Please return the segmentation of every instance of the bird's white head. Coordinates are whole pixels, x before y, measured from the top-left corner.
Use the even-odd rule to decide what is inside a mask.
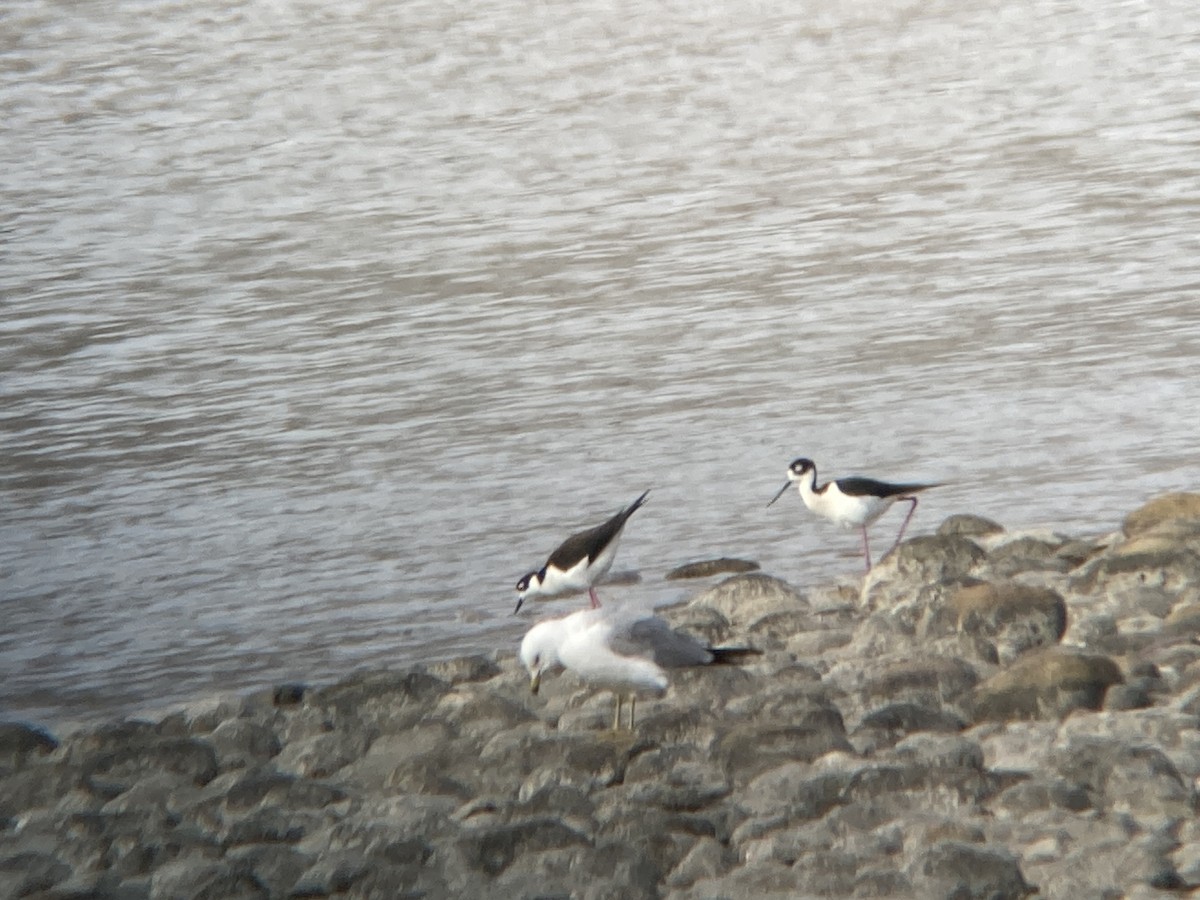
[[[517,597],[517,602],[513,614],[516,615],[519,611],[528,594],[529,595],[536,595],[542,583],[544,576],[542,571],[535,571],[526,574],[520,578],[516,585]]]
[[[558,655],[558,648],[561,641],[561,620],[547,620],[534,625],[526,634],[521,645],[519,657],[523,665],[529,673],[531,693],[537,694],[543,674],[561,665]]]
[[[812,486],[816,478],[816,466],[812,460],[805,458],[798,458],[790,464],[787,474],[788,479],[767,505],[769,507],[782,496],[793,483],[798,483],[802,485],[806,482]]]

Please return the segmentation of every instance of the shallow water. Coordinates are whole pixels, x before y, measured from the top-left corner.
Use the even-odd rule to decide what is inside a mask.
[[[1200,354],[1200,131],[1194,10],[1186,3],[823,3],[411,2],[73,3],[15,0],[0,15],[0,439],[0,713],[57,722],[127,713],[221,690],[333,678],[362,665],[403,664],[515,643],[528,620],[512,619],[512,584],[573,529],[599,521],[649,486],[650,502],[629,524],[616,568],[641,570],[641,584],[607,591],[609,597],[660,603],[686,590],[661,578],[676,563],[717,554],[746,556],[804,587],[857,569],[855,537],[808,515],[795,495],[765,510],[793,456],[813,456],[822,473],[950,482],[922,500],[912,534],[965,510],[1006,522],[1103,533],[1153,493],[1197,487],[1197,359]],[[896,511],[876,526],[881,550],[901,518]]]

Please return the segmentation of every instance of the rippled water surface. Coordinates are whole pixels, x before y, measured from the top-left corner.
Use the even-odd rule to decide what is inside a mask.
[[[747,556],[804,587],[856,569],[854,537],[808,515],[796,496],[764,510],[794,455],[815,457],[823,473],[950,481],[920,504],[914,534],[957,512],[1100,533],[1154,492],[1197,488],[1200,396],[1200,50],[1193,3],[835,0],[748,3],[489,0],[183,3],[10,0],[0,19],[0,713],[55,723],[111,715],[283,680],[326,681],[363,665],[402,664],[515,643],[528,621],[511,618],[512,584],[566,536],[653,488],[625,535],[618,568],[641,570],[640,585],[608,589],[609,596],[660,603],[681,592],[661,576],[676,563],[717,554]],[[881,547],[900,518],[896,512],[877,525]]]

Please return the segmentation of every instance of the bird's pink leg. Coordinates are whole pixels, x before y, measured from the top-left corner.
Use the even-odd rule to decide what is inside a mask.
[[[866,570],[869,572],[871,568],[871,560],[866,525],[862,526],[863,548],[866,565]]]
[[[899,544],[908,525],[915,512],[918,500],[915,496],[911,497],[904,497],[900,499],[910,502],[910,508],[906,517],[900,529],[896,539],[891,549],[895,549]]]
[[[592,609],[600,608],[600,603],[594,587],[589,587],[589,591],[590,605]]]

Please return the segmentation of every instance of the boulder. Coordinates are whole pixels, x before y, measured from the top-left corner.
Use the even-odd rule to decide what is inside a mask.
[[[973,700],[973,716],[977,720],[1061,717],[1076,709],[1099,709],[1109,687],[1122,681],[1121,669],[1109,657],[1056,648],[1051,648],[1022,655],[1010,668],[988,679],[976,688]]]
[[[1057,644],[1065,633],[1067,625],[1067,611],[1065,602],[1061,595],[1051,589],[1030,586],[1014,582],[985,583],[961,587],[950,597],[950,606],[956,618],[958,628],[983,640],[993,649],[999,662],[1005,664],[1012,662],[1017,656],[1031,649]]]
[[[688,606],[708,607],[720,613],[729,622],[736,625],[744,625],[757,620],[768,614],[778,612],[789,612],[808,607],[803,595],[785,581],[765,574],[751,573],[731,577],[694,597],[688,602]]]
[[[666,580],[677,580],[703,578],[721,574],[741,574],[757,571],[762,567],[756,562],[746,560],[723,557],[716,559],[704,560],[681,565],[669,571],[665,576]]]

